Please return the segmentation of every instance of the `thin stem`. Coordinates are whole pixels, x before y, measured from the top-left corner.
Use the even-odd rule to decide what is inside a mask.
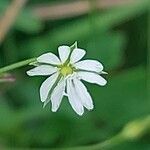
[[[121,135],[123,134],[117,134],[116,136],[112,137],[112,138],[100,143],[90,146],[85,146],[84,148],[84,146],[72,148],[66,148],[66,149],[67,150],[105,150],[106,148],[106,150],[113,147],[113,146],[118,145],[126,141],[126,139]],[[65,149],[60,149],[61,150],[65,150]]]
[[[2,74],[15,69],[25,66],[31,63],[36,61],[36,58],[33,58],[29,59],[15,63],[2,68],[0,68],[0,74]]]
[[[127,141],[131,141],[136,140],[142,137],[146,134],[149,133],[150,129],[150,115],[147,116],[143,118],[132,121],[126,124],[122,130],[116,135],[107,140],[94,145],[86,146],[82,146],[73,148],[57,149],[53,149],[56,150],[109,150],[113,148],[113,147],[123,143]]]
[[[93,146],[92,150],[101,150],[102,148],[102,150],[111,148],[116,145],[118,145],[126,141],[124,137],[123,138],[122,134],[119,134],[115,136],[110,139],[107,140],[101,143],[97,144]]]

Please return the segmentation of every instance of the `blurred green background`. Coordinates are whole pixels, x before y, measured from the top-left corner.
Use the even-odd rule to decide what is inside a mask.
[[[150,46],[148,45],[150,37],[150,19],[149,15],[150,5],[150,0],[111,0],[107,1],[103,0],[98,1],[94,0],[88,1],[64,0],[29,0],[22,8],[0,44],[0,67],[22,60],[38,56],[49,51],[57,53],[57,46],[65,44],[70,45],[78,40],[78,46],[87,50],[86,58],[96,59],[104,63],[105,69],[109,74],[104,77],[108,80],[108,84],[104,87],[99,87],[95,85],[86,84],[93,98],[95,106],[94,110],[90,112],[86,111],[82,118],[75,114],[66,99],[64,99],[58,113],[52,113],[49,105],[43,110],[39,95],[39,90],[40,84],[44,81],[45,77],[35,77],[31,78],[27,76],[25,72],[32,67],[28,66],[10,73],[10,77],[15,78],[15,82],[8,82],[0,83],[0,149],[15,148],[64,148],[90,145],[98,143],[110,138],[117,134],[123,128],[126,123],[135,119],[142,118],[150,114],[150,108],[149,89],[150,81],[149,66],[150,68],[148,53],[149,55]],[[113,150],[150,150],[150,132],[141,138],[135,141],[128,141],[111,148]],[[6,11],[13,1],[5,0],[0,0],[0,22],[1,24]]]

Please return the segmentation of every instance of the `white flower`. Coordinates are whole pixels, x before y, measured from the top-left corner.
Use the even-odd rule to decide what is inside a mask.
[[[52,107],[52,111],[55,112],[57,111],[63,98],[63,96],[67,96],[70,104],[75,112],[79,115],[82,115],[84,112],[84,107],[88,109],[88,110],[92,110],[93,108],[93,102],[91,97],[87,89],[81,81],[82,80],[102,86],[104,86],[107,82],[104,78],[99,75],[103,73],[103,65],[99,62],[96,60],[84,60],[80,61],[84,56],[86,53],[86,51],[77,47],[77,43],[76,43],[70,47],[68,46],[62,46],[58,47],[59,58],[54,54],[50,52],[42,55],[41,56],[37,58],[36,67],[26,72],[30,76],[36,76],[38,75],[49,76],[42,84],[40,88],[40,97],[42,102],[44,102],[44,106],[49,102],[51,101]]]

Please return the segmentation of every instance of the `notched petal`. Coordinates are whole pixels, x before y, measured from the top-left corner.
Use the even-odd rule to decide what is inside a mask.
[[[58,57],[54,54],[50,52],[48,53],[46,53],[42,55],[37,58],[37,61],[41,63],[45,63],[55,65],[60,65],[61,63]]]
[[[94,107],[92,99],[88,91],[87,90],[87,89],[84,85],[80,80],[75,78],[74,81],[75,88],[77,92],[77,95],[79,95],[81,101],[84,106],[85,107],[89,110],[92,110]]]
[[[65,87],[66,83],[65,79],[61,79],[58,83],[57,85],[54,89],[51,95],[52,109],[53,112],[56,112],[57,111],[59,107],[61,102],[64,95]]]
[[[26,72],[28,74],[26,75],[33,76],[38,76],[42,75],[45,76],[50,75],[56,72],[57,70],[57,68],[55,67],[53,67],[49,65],[42,65],[38,66]]]
[[[63,64],[68,58],[71,51],[70,52],[70,47],[68,46],[59,46],[58,49],[60,59]]]
[[[82,71],[78,72],[78,77],[83,80],[88,81],[86,82],[97,84],[101,86],[102,86],[106,85],[107,81],[102,77],[99,75],[95,73],[89,72],[85,72]]]
[[[50,91],[52,87],[56,81],[58,77],[58,73],[56,73],[54,74],[45,80],[42,84],[40,88],[40,97],[42,102],[45,102],[46,101]]]
[[[82,116],[84,112],[84,108],[80,100],[79,99],[79,98],[76,92],[75,88],[71,79],[67,79],[67,91],[69,102],[73,109],[78,115]]]
[[[103,70],[103,66],[99,61],[95,60],[84,60],[80,61],[74,64],[75,68],[82,70],[91,71],[99,73],[100,72]]]
[[[72,53],[70,59],[70,63],[75,63],[82,59],[86,53],[86,51],[82,49],[76,48],[72,51]]]

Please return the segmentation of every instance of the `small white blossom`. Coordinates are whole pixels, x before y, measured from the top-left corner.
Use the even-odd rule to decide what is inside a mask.
[[[26,72],[30,76],[39,76],[37,75],[49,76],[42,84],[40,88],[40,96],[41,100],[44,104],[44,106],[49,102],[51,101],[52,107],[52,111],[55,112],[57,111],[63,98],[63,96],[67,96],[70,104],[75,112],[79,115],[82,115],[84,112],[84,107],[88,109],[88,110],[92,110],[93,108],[93,102],[91,97],[87,89],[84,85],[81,80],[88,81],[86,82],[97,84],[101,86],[104,86],[107,82],[104,78],[99,75],[101,74],[105,74],[107,73],[103,71],[103,66],[99,61],[95,60],[81,60],[84,56],[86,53],[86,51],[77,47],[76,43],[70,47],[68,46],[62,46],[58,47],[59,58],[54,54],[50,52],[42,55],[41,56],[37,58],[36,67]]]

